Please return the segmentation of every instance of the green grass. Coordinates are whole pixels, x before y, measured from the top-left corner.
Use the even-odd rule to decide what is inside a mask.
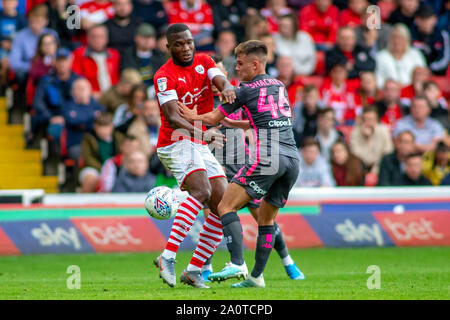
[[[289,280],[276,253],[272,254],[265,271],[266,289],[230,289],[235,280],[212,284],[210,290],[202,290],[180,285],[170,288],[159,279],[157,271],[151,260],[159,253],[99,254],[49,255],[0,257],[0,299],[182,299],[220,299],[224,300],[255,299],[437,299],[450,299],[450,247],[406,248],[390,248],[340,249],[321,249],[291,250],[291,254],[306,276],[306,280],[300,281]],[[78,265],[81,269],[81,290],[71,290],[66,287],[67,271],[68,265]],[[369,276],[366,272],[368,265],[378,265],[381,270],[381,288],[369,290],[366,284]],[[182,252],[178,254],[176,269],[179,275],[189,260],[192,252]],[[222,267],[229,256],[225,250],[216,253],[213,263],[216,270]],[[247,251],[245,258],[250,268],[253,264],[254,251]]]

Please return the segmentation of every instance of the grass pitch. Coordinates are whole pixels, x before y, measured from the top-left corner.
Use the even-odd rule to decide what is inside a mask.
[[[231,284],[237,280],[211,284],[211,290],[202,290],[178,284],[175,288],[170,288],[159,279],[157,270],[151,261],[160,253],[95,254],[49,255],[0,257],[0,299],[165,299],[176,300],[219,299],[223,300],[256,299],[284,300],[317,299],[450,299],[450,247],[406,248],[392,248],[334,249],[330,248],[299,250],[291,250],[291,255],[306,276],[306,280],[298,281],[289,280],[277,254],[273,252],[265,271],[266,289],[230,289]],[[71,265],[78,265],[81,271],[81,289],[68,289],[66,283],[68,277],[67,268]],[[379,266],[381,273],[381,289],[368,289],[367,280],[372,275],[365,272],[370,265]],[[176,271],[179,275],[190,260],[191,252],[180,252],[177,257]],[[213,260],[215,270],[221,269],[229,257],[228,251],[218,251]],[[250,270],[254,261],[254,251],[246,251],[245,257]]]

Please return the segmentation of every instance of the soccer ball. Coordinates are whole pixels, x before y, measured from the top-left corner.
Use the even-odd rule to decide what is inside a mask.
[[[165,220],[174,217],[177,211],[179,203],[177,198],[175,194],[172,189],[165,186],[160,186],[150,190],[147,195],[145,201],[145,207],[150,216],[156,219],[161,220]]]

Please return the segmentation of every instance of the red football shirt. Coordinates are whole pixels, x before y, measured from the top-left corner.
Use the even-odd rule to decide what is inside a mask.
[[[355,27],[359,26],[361,23],[361,19],[360,15],[356,13],[352,10],[348,8],[343,10],[342,10],[339,15],[339,22],[340,26],[344,26]]]
[[[305,31],[309,33],[313,39],[315,43],[334,43],[336,40],[337,31],[339,26],[339,10],[333,4],[323,13],[319,11],[314,3],[310,3],[301,10],[299,15],[298,20],[299,29]]]
[[[336,88],[331,82],[326,82],[322,85],[321,92],[322,100],[323,104],[330,107],[334,110],[336,119],[339,123],[343,124],[354,121],[357,113],[355,99],[355,95],[353,91],[349,89],[348,85],[344,84],[341,88]]]
[[[192,34],[195,35],[199,33],[203,29],[213,29],[213,15],[211,7],[206,3],[201,3],[197,2],[192,9],[189,8],[184,0],[168,3],[168,14],[169,24],[182,23],[188,26]]]
[[[166,146],[180,140],[180,137],[172,139],[172,135],[174,131],[165,117],[162,109],[162,105],[167,102],[173,100],[178,100],[184,103],[188,107],[192,107],[196,104],[199,115],[212,111],[214,103],[211,85],[211,80],[217,75],[224,75],[216,66],[212,58],[205,54],[195,54],[193,64],[187,67],[177,66],[171,59],[164,64],[155,74],[154,81],[156,94],[160,109],[161,125],[158,139],[157,148]],[[193,142],[202,143],[189,137],[181,137],[181,139],[191,139]]]

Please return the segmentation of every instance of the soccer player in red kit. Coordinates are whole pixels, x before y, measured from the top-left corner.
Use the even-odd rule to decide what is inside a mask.
[[[195,126],[182,117],[177,106],[178,100],[190,108],[196,105],[200,113],[206,113],[213,110],[213,99],[212,84],[217,88],[225,101],[235,101],[235,91],[224,75],[216,66],[212,58],[204,54],[196,54],[193,37],[188,27],[183,24],[172,24],[167,30],[166,35],[171,59],[156,72],[154,79],[156,94],[160,108],[161,124],[157,146],[157,154],[161,161],[173,174],[182,190],[188,191],[189,195],[179,206],[171,230],[167,244],[163,252],[154,262],[158,268],[163,281],[172,287],[176,284],[175,259],[178,249],[195,221],[200,210],[208,203],[211,212],[205,220],[201,231],[198,245],[188,266],[180,276],[180,281],[198,288],[207,288],[201,275],[201,269],[204,263],[211,255],[222,239],[222,228],[220,219],[217,215],[217,207],[227,186],[227,180],[223,169],[209,149],[205,141],[222,139],[223,135],[213,129],[206,131],[206,127]]]

